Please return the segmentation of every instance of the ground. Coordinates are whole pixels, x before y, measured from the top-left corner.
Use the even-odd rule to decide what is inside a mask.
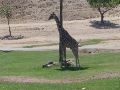
[[[94,24],[95,20],[98,20],[99,22],[99,18],[89,19],[83,20],[65,21],[64,23],[64,27],[70,34],[72,36],[81,44],[82,41],[90,40],[95,39],[101,39],[99,40],[103,41],[96,45],[89,45],[84,47],[87,48],[85,47],[96,48],[104,48],[104,47],[109,49],[120,49],[119,47],[120,45],[120,18],[118,17],[106,17],[106,20],[109,20],[112,24],[108,26],[110,27],[101,28]],[[24,39],[14,40],[0,40],[0,47],[6,48],[7,47],[11,48],[12,47],[39,47],[45,49],[58,49],[58,45],[59,39],[58,39],[59,37],[55,22],[56,21],[49,21],[47,22],[43,21],[45,22],[34,23],[30,22],[32,23],[15,24],[11,24],[12,30],[12,35],[17,36],[15,35],[20,35],[24,36]],[[2,37],[8,34],[8,29],[6,24],[1,24],[0,27],[0,36]]]

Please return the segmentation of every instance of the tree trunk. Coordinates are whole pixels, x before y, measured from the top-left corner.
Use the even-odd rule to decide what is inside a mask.
[[[99,6],[98,10],[101,16],[101,24],[104,24],[104,11],[103,13],[100,7]]]
[[[59,62],[61,66],[62,69],[63,56],[63,51],[62,46],[61,37],[60,39],[61,35],[59,38]],[[63,0],[60,0],[60,23],[61,27],[59,28],[63,28],[63,20],[62,16],[63,4]]]
[[[101,24],[104,24],[104,13],[101,13]]]
[[[60,23],[62,28],[63,26],[63,18],[62,14],[63,8],[63,0],[60,0]]]
[[[9,31],[9,36],[11,37],[12,36],[11,31],[10,23],[8,22],[10,22],[9,18],[7,18]]]

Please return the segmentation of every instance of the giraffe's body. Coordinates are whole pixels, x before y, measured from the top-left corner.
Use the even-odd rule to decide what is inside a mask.
[[[50,18],[49,16],[49,21],[51,19],[55,19],[57,26],[59,34],[60,39],[59,50],[60,55],[59,60],[60,63],[64,62],[62,61],[66,62],[66,48],[70,48],[72,50],[74,57],[75,55],[76,63],[76,67],[80,67],[79,62],[78,47],[78,43],[75,39],[71,37],[69,33],[60,25],[60,22],[57,16],[55,15],[57,14],[52,13],[54,14],[51,14]]]

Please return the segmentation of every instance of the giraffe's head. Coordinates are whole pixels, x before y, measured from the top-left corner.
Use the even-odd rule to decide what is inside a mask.
[[[48,20],[54,19],[56,15],[53,11],[52,15],[51,13]]]

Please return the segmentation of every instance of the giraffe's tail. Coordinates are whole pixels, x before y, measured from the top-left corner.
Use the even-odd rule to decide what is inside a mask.
[[[78,42],[77,40],[78,47],[79,47],[83,46],[81,44],[81,38]]]

